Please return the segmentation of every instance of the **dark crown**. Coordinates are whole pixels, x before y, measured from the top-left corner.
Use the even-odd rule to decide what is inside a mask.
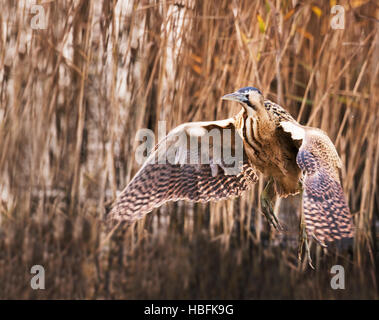
[[[260,90],[254,87],[251,87],[250,86],[242,88],[237,91],[238,93],[245,94],[251,91],[256,91],[260,94],[262,94]]]

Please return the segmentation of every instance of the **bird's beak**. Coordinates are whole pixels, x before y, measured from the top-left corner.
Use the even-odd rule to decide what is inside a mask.
[[[227,100],[241,102],[246,102],[248,100],[245,95],[242,94],[237,92],[232,93],[228,94],[227,94],[222,97],[221,99],[223,100]]]

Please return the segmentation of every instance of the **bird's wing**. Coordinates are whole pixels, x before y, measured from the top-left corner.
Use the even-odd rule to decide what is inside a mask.
[[[340,183],[338,170],[342,164],[337,152],[333,144],[327,135],[319,129],[302,127],[296,123],[290,122],[280,122],[284,131],[289,132],[294,140],[302,140],[302,144],[297,155],[297,163],[303,172],[303,211],[308,235],[314,236],[319,241],[324,244],[342,241],[353,238],[354,234],[354,229],[351,214]]]
[[[272,115],[272,119],[278,127],[280,122],[285,121],[295,121],[295,120],[291,115],[289,112],[279,105],[267,99],[264,101],[264,105],[267,111]]]
[[[214,200],[219,200],[237,196],[249,188],[258,179],[255,169],[249,165],[246,154],[244,153],[242,140],[234,126],[234,118],[219,121],[186,123],[174,129],[158,144],[145,163],[132,180],[117,198],[108,215],[110,220],[122,220],[131,223],[168,201],[184,200],[204,202]]]

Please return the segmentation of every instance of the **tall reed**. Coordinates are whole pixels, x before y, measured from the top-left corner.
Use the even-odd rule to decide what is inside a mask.
[[[46,29],[32,29],[31,1],[3,0],[0,25],[0,298],[342,298],[377,298],[379,281],[378,225],[379,213],[379,124],[378,83],[379,49],[378,4],[374,1],[342,1],[345,11],[345,26],[341,31],[331,28],[331,8],[336,2],[260,1],[145,0],[109,1],[39,1],[46,14]],[[264,185],[263,179],[243,198],[207,204],[170,203],[149,215],[130,232],[109,237],[101,222],[107,207],[140,167],[134,158],[136,147],[135,133],[142,128],[157,130],[157,121],[166,120],[168,130],[186,121],[223,119],[236,114],[239,106],[219,101],[222,95],[247,85],[257,86],[269,98],[282,105],[303,124],[319,127],[329,134],[343,160],[342,181],[357,229],[353,260],[348,264],[350,287],[342,293],[330,290],[330,264],[336,260],[320,259],[317,272],[298,270],[293,240],[297,233],[300,198],[280,200],[275,209],[288,228],[284,235],[270,232],[260,212],[259,195]],[[35,264],[44,265],[46,272],[46,291],[35,291],[30,288],[30,267]]]

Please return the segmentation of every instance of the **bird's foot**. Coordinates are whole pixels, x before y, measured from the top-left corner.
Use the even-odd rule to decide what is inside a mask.
[[[310,248],[308,238],[306,231],[305,224],[301,223],[299,239],[298,255],[298,259],[300,263],[302,260],[303,246],[305,246],[306,259],[308,260],[308,265],[313,269],[315,269],[312,263],[312,260],[310,252]]]
[[[277,218],[274,212],[271,200],[267,197],[267,195],[265,191],[263,191],[261,198],[261,203],[262,211],[271,226],[275,228],[275,229],[279,231],[283,231],[284,229]]]

